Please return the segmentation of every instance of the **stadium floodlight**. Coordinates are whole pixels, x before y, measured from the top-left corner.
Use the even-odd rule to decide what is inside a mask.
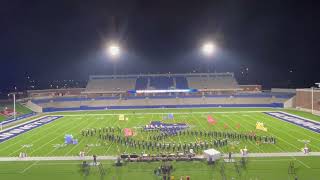
[[[108,55],[114,58],[120,56],[121,50],[119,45],[117,44],[111,44],[110,46],[109,44],[107,51]]]
[[[203,44],[201,48],[202,53],[207,56],[210,56],[216,52],[216,45],[214,43],[210,42],[207,42]]]

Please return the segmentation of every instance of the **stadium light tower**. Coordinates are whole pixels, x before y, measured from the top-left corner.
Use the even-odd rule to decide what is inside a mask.
[[[107,52],[110,57],[114,59],[115,58],[119,57],[121,53],[121,49],[119,45],[117,44],[113,44],[115,43],[111,44],[110,44],[107,49]]]
[[[107,54],[113,62],[113,74],[116,75],[116,68],[117,62],[116,62],[120,56],[121,54],[121,48],[119,44],[117,43],[112,43],[108,44],[108,45],[106,49],[106,52]]]
[[[201,49],[202,53],[206,56],[212,56],[216,51],[216,45],[212,42],[206,42],[202,45]]]
[[[203,43],[200,50],[202,55],[206,57],[208,59],[212,59],[215,54],[217,50],[217,47],[215,43],[211,41],[208,41]],[[208,74],[210,71],[210,63],[211,65],[210,61],[207,61],[205,65],[207,68]]]

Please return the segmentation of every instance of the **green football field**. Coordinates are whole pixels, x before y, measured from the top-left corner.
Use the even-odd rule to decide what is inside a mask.
[[[158,140],[152,137],[159,135],[159,132],[154,132],[142,131],[141,129],[151,121],[159,120],[168,123],[185,123],[189,126],[188,131],[209,132],[219,132],[243,134],[255,134],[261,138],[263,142],[265,137],[272,137],[276,139],[276,143],[263,143],[259,139],[253,140],[232,138],[228,138],[228,145],[213,148],[225,153],[230,152],[239,153],[245,146],[251,152],[299,152],[304,146],[303,140],[311,141],[308,146],[314,151],[320,151],[320,135],[311,131],[292,124],[290,124],[262,113],[262,111],[279,111],[279,109],[248,109],[198,109],[166,110],[107,111],[76,112],[54,113],[65,116],[56,121],[32,130],[0,144],[0,156],[18,156],[20,152],[25,152],[30,156],[77,156],[81,150],[87,153],[85,155],[118,155],[124,153],[148,153],[152,154],[167,153],[175,153],[178,149],[172,149],[173,143],[177,147],[178,144],[199,144],[205,142],[209,144],[214,141],[226,139],[226,137],[218,137],[190,134],[171,136]],[[135,141],[146,142],[159,143],[166,146],[170,144],[171,148],[158,148],[137,147],[128,146],[123,143],[100,139],[98,133],[96,135],[82,136],[80,131],[94,128],[98,129],[103,127],[118,129],[122,131],[115,130],[114,135],[124,138],[123,128],[130,128],[136,133],[131,139]],[[79,141],[79,145],[64,145],[64,135],[71,134]],[[308,114],[295,111],[288,111],[291,113],[306,116],[315,120],[319,120],[318,116],[313,116]],[[256,122],[263,122],[268,131],[256,130]],[[216,121],[216,125],[210,125],[207,121],[207,115],[211,115]],[[163,120],[164,116],[171,112],[174,113],[174,120]],[[128,121],[119,121],[119,114],[124,114]],[[201,154],[204,147],[195,149],[198,154]]]
[[[33,112],[32,111],[24,106],[18,103],[16,105],[16,110],[18,114],[18,115],[25,114]],[[0,104],[0,111],[2,111],[5,107],[13,109],[13,105],[12,104],[4,103],[2,104]],[[1,114],[0,115],[0,121],[2,121],[8,118],[10,118]]]
[[[147,132],[140,130],[151,121],[162,121],[166,123],[186,123],[190,127],[184,131],[203,132],[218,132],[242,134],[255,134],[261,137],[272,137],[276,138],[276,143],[259,143],[255,140],[251,140],[228,138],[228,145],[214,148],[224,153],[232,152],[237,153],[246,146],[249,152],[300,152],[304,145],[303,140],[311,141],[308,146],[314,151],[320,151],[320,135],[311,131],[266,115],[263,111],[282,111],[308,118],[320,122],[320,117],[303,112],[292,110],[257,108],[216,108],[212,109],[166,109],[97,111],[79,112],[55,112],[47,115],[64,115],[60,119],[32,130],[0,144],[0,157],[17,157],[20,152],[25,152],[30,156],[77,156],[80,151],[85,151],[87,156],[98,155],[98,157],[107,155],[116,156],[123,153],[148,153],[152,154],[167,153],[175,153],[178,149],[168,148],[154,148],[127,146],[121,143],[100,139],[98,134],[91,136],[83,136],[81,132],[88,129],[115,128],[114,136],[124,137],[123,128],[130,128],[134,130],[133,140],[143,142],[155,141],[149,137],[157,136],[160,132]],[[221,160],[216,164],[212,166],[202,162],[172,162],[174,169],[172,174],[177,180],[182,176],[189,176],[193,179],[223,179],[224,174],[226,179],[249,180],[277,180],[292,179],[296,176],[304,180],[317,180],[320,175],[320,157],[279,157],[277,158],[248,158],[246,167],[242,167],[239,159],[234,163],[225,163]],[[102,161],[103,169],[107,174],[101,176],[101,171],[96,167],[91,167],[88,175],[84,175],[80,167],[80,161],[24,161],[8,162],[0,162],[0,179],[20,180],[61,179],[73,180],[78,179],[108,179],[112,180],[129,179],[162,179],[153,174],[154,169],[160,166],[162,162],[142,163],[128,163],[121,167],[115,167],[113,161]],[[212,142],[223,138],[223,137],[192,135],[188,133],[165,138],[155,142],[165,145],[198,143],[203,142]],[[71,134],[80,141],[78,145],[64,145],[64,138],[65,134]],[[262,122],[269,131],[256,130],[256,122]],[[216,120],[216,125],[211,125],[206,121],[209,114]],[[288,174],[289,162],[294,162],[294,174]],[[162,120],[170,113],[174,113],[174,120]],[[123,122],[118,119],[122,113],[128,120]],[[205,147],[196,150],[197,154],[201,154]],[[116,129],[120,129],[119,133]]]
[[[209,165],[205,162],[171,162],[173,169],[172,176],[179,180],[181,176],[185,177],[189,175],[191,180],[223,180],[223,176],[228,180],[294,180],[295,176],[300,180],[318,180],[320,175],[320,157],[305,157],[289,158],[248,158],[245,168],[238,163],[224,163],[220,161],[214,165]],[[159,176],[154,175],[154,169],[158,168],[161,164],[161,162],[144,163],[127,163],[120,167],[114,166],[114,161],[101,161],[105,175],[96,167],[90,167],[86,176],[80,165],[81,161],[39,161],[37,162],[0,162],[0,178],[6,180],[57,180],[118,180],[161,180]],[[292,173],[288,173],[290,161],[294,163],[294,167]]]

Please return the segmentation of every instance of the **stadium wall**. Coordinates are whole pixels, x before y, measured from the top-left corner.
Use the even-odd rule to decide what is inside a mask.
[[[293,108],[294,106],[296,96],[295,98],[295,96],[287,100],[282,104],[284,104],[284,108]]]
[[[13,123],[13,122],[28,118],[32,117],[33,116],[37,115],[37,114],[36,112],[32,112],[30,113],[21,115],[16,117],[16,119],[15,119],[12,117],[5,120],[0,123],[3,125],[7,125]]]
[[[319,114],[320,116],[320,89],[314,89],[313,94],[313,101],[312,98],[312,91],[309,87],[308,89],[297,89],[296,92],[296,96],[294,104],[294,107],[297,109],[309,112],[313,111],[312,110],[312,101],[313,103],[313,109],[315,114]]]
[[[294,95],[290,94],[286,94],[280,93],[275,94],[269,93],[260,93],[254,94],[248,93],[250,94],[244,93],[240,93],[242,94],[228,95],[205,95],[206,98],[269,98],[284,99],[288,99],[292,97]],[[94,98],[76,97],[59,97],[55,98],[35,99],[31,101],[37,104],[47,103],[52,102],[56,102],[75,101],[89,101],[112,100],[116,100],[120,98],[118,97],[98,97]],[[185,95],[169,96],[159,95],[157,96],[147,96],[149,97],[143,96],[130,96],[122,98],[124,99],[129,99],[127,100],[134,99],[147,99],[145,98],[152,99],[174,99],[178,98],[185,99],[192,98],[190,99],[202,98],[202,96],[198,95],[191,95],[183,96]]]
[[[241,91],[250,92],[258,92],[262,91],[262,86],[260,85],[239,85],[239,87],[243,90]]]
[[[283,108],[283,103],[271,103],[269,104],[202,104],[182,105],[152,105],[146,106],[148,105],[142,106],[102,106],[96,107],[82,106],[78,107],[60,108],[53,107],[43,108],[43,112],[49,112],[64,111],[68,111],[89,110],[108,110],[112,109],[116,110],[125,109],[153,109],[158,108],[156,109],[163,108],[212,108],[217,107],[215,108],[223,107],[232,108],[230,107],[245,108],[252,108],[256,107],[267,108]]]
[[[195,108],[218,107],[260,107],[283,108],[286,101],[290,98],[286,95],[280,94],[261,93],[257,94],[244,94],[228,95],[211,95],[201,96],[197,95],[183,96],[130,96],[122,98],[116,97],[83,98],[79,97],[57,98],[49,99],[33,100],[32,102],[42,107],[43,112],[65,111],[82,110],[93,110],[116,109],[134,109],[157,108]]]
[[[296,93],[296,89],[281,88],[273,88],[272,87],[271,92],[276,93],[291,93],[295,94]]]
[[[74,107],[87,106],[92,107],[107,106],[140,106],[161,105],[159,106],[166,105],[182,105],[205,104],[265,104],[278,103],[282,103],[287,99],[264,98],[234,98],[230,97],[224,98],[219,98],[199,97],[197,98],[154,98],[132,99],[117,99],[101,100],[79,101],[52,101],[38,104],[44,108],[50,107],[65,108]]]
[[[35,112],[42,112],[43,111],[42,107],[37,104],[33,103],[32,101],[28,101],[26,105],[28,108]]]

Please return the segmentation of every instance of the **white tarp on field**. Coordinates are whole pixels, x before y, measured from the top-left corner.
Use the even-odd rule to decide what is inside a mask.
[[[206,149],[208,150],[204,150],[204,157],[206,157],[208,161],[211,159],[213,161],[220,159],[221,155],[222,154],[218,151],[214,149]]]

